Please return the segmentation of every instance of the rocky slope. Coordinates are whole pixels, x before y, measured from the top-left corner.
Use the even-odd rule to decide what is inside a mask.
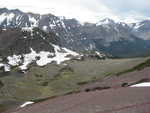
[[[118,113],[130,113],[132,110],[132,113],[138,113],[139,111],[143,113],[148,113],[150,110],[150,102],[146,99],[150,97],[148,93],[145,92],[150,91],[150,88],[121,88],[119,89],[112,89],[104,91],[103,91],[83,92],[75,94],[58,97],[59,98],[50,99],[46,101],[39,103],[27,106],[27,107],[15,109],[16,110],[11,110],[3,113],[6,113],[30,113],[34,113],[32,112],[41,113],[58,113],[56,112],[63,113]]]
[[[34,28],[30,30],[16,28],[14,29],[11,28],[6,30],[1,30],[0,35],[0,68],[1,68],[6,72],[10,71],[12,67],[17,67],[22,70],[27,70],[30,64],[36,63],[39,66],[44,66],[50,63],[55,62],[58,64],[59,64],[67,60],[69,60],[73,58],[79,58],[80,56],[79,54],[68,49],[60,46],[59,42],[59,38],[53,33],[47,33],[43,31],[38,28]]]

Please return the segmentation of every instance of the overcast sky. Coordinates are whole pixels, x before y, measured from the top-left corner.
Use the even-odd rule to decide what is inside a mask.
[[[6,7],[11,9],[15,9],[17,8],[22,10],[23,11],[28,12],[32,12],[44,14],[47,13],[51,13],[58,16],[65,16],[69,18],[76,18],[81,21],[86,22],[84,21],[95,22],[102,18],[108,17],[116,20],[123,19],[127,21],[131,21],[135,19],[149,18],[150,16],[150,0],[0,0],[0,7]]]

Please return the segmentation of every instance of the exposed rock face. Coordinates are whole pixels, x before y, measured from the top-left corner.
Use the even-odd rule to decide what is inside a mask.
[[[37,52],[42,51],[48,51],[52,52],[54,51],[52,46],[48,43],[59,44],[58,38],[54,33],[50,33],[48,34],[44,32],[37,28],[35,28],[31,31],[29,31],[18,29],[12,29],[2,30],[0,34],[0,52],[1,56],[7,56],[11,55],[16,54],[16,55],[21,54],[29,53],[31,48],[37,51]]]

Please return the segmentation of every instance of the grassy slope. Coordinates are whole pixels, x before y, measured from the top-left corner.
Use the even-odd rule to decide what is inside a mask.
[[[38,101],[45,98],[53,97],[67,94],[78,91],[81,85],[86,83],[88,82],[92,82],[98,79],[100,79],[106,76],[129,69],[138,64],[143,62],[146,58],[138,58],[134,59],[118,59],[111,60],[109,59],[101,61],[102,60],[93,60],[77,61],[67,62],[68,66],[66,66],[62,65],[58,66],[54,64],[50,64],[46,66],[41,68],[39,67],[32,67],[29,71],[29,72],[24,75],[16,73],[16,69],[8,76],[4,76],[0,77],[0,80],[4,83],[4,87],[0,88],[0,109],[1,109],[5,107],[3,103],[7,101],[12,102],[12,100],[17,103],[24,102],[24,101],[33,100]],[[0,73],[1,76],[3,74],[1,73]]]
[[[150,59],[148,59],[142,63],[139,64],[130,69],[128,69],[124,71],[117,73],[118,77],[119,76],[126,73],[135,71],[139,71],[147,67],[150,67]]]

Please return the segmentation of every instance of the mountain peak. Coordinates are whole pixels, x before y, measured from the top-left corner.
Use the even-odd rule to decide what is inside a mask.
[[[20,10],[18,9],[14,9],[9,11],[12,11],[10,12],[17,13],[24,13]]]
[[[0,8],[0,13],[7,12],[8,12],[8,9],[6,8]]]
[[[113,20],[109,18],[106,18],[101,20],[95,25],[101,25],[114,24],[115,23],[114,20]]]
[[[18,14],[19,13],[23,13],[21,10],[17,9],[12,9],[10,10],[6,8],[0,8],[0,13],[13,13]]]

